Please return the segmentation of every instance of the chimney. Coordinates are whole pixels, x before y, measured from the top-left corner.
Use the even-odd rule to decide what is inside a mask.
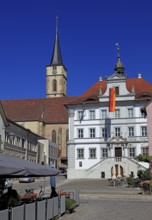
[[[100,76],[99,79],[99,81],[102,81],[102,76]]]
[[[141,73],[138,73],[138,78],[142,78],[142,77]]]

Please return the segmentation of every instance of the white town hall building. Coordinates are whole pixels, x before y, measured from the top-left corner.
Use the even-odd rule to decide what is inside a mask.
[[[113,178],[132,175],[136,177],[138,170],[143,169],[144,171],[147,167],[144,163],[140,164],[134,159],[138,154],[148,155],[147,121],[141,113],[141,109],[152,95],[152,86],[141,77],[141,74],[138,74],[138,78],[128,79],[124,72],[124,67],[120,59],[119,48],[118,49],[118,59],[115,68],[114,73],[105,80],[101,79],[87,91],[75,101],[71,102],[66,105],[69,112],[69,131],[68,154],[68,179],[83,178]],[[109,112],[109,91],[111,88],[115,88],[116,100],[115,112]]]

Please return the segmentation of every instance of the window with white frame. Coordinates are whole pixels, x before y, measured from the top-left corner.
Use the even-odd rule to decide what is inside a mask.
[[[146,126],[142,126],[141,129],[141,136],[147,136],[147,127]]]
[[[134,136],[134,127],[128,127],[128,134],[130,137]]]
[[[78,120],[83,120],[83,111],[81,110],[79,111],[78,112]]]
[[[132,118],[133,116],[133,108],[128,108],[128,118]]]
[[[106,138],[107,136],[107,128],[102,128],[102,137]]]
[[[95,138],[96,134],[95,136],[95,128],[90,128],[90,138]]]
[[[145,117],[145,112],[144,112],[141,110],[145,107],[143,105],[143,107],[139,109],[139,117]]]
[[[82,167],[82,161],[79,161],[79,167]]]
[[[144,147],[140,150],[142,151],[142,155],[144,156],[148,156],[149,155],[149,151],[148,147]]]
[[[94,148],[90,148],[89,151],[89,158],[94,159],[96,158],[96,149]]]
[[[135,157],[135,148],[129,148],[129,157]]]
[[[105,110],[101,110],[102,118],[102,119],[106,119],[107,117],[107,110],[103,109]]]
[[[92,120],[95,119],[95,110],[91,110],[89,111],[90,115],[90,119]]]
[[[115,112],[115,118],[120,118],[120,109],[116,109]]]
[[[84,149],[82,148],[78,148],[77,151],[77,158],[79,159],[83,159],[84,157]]]
[[[120,127],[116,127],[115,130],[115,137],[120,137],[120,132],[121,134],[120,130]]]
[[[83,138],[84,135],[82,134],[84,134],[83,129],[78,129],[78,138]]]
[[[108,149],[107,148],[103,148],[102,151],[102,157],[104,158],[108,157]]]

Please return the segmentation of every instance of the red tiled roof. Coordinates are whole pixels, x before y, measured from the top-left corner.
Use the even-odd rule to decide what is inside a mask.
[[[131,92],[132,90],[132,88],[134,85],[135,95],[138,96],[141,94],[148,93],[148,94],[152,94],[152,85],[145,80],[146,79],[140,78],[130,78],[132,79],[127,79],[126,84],[126,86],[128,90],[129,91]]]
[[[80,96],[83,97],[98,96],[99,96],[100,89],[102,92],[102,94],[104,94],[106,90],[107,86],[107,85],[106,81],[99,81],[96,83],[91,87],[83,94]]]
[[[6,116],[13,121],[17,122],[24,121],[42,121],[46,123],[68,123],[68,113],[66,108],[64,104],[71,101],[76,101],[74,100],[78,97],[56,97],[58,98],[53,98],[35,99],[15,100],[2,100],[2,103]]]
[[[68,104],[74,104],[86,102],[89,104],[98,102],[98,98],[100,90],[102,91],[102,94],[104,94],[106,90],[107,86],[107,82],[105,81],[98,81],[98,82],[88,89],[85,93],[80,96],[74,97],[62,97],[52,98],[36,99],[14,100],[3,100],[1,101],[7,118],[12,120],[13,121],[17,122],[28,121],[42,121],[46,123],[55,124],[61,124],[68,123],[68,112],[66,107],[64,107]],[[133,86],[134,88],[135,93],[136,97],[136,100],[143,99],[144,95],[148,95],[152,97],[152,85],[142,78],[133,78],[131,79],[127,79],[126,82],[126,86],[129,92],[132,92]]]
[[[126,86],[129,92],[132,92],[133,86],[134,88],[134,89],[136,97],[142,94],[146,94],[146,93],[150,95],[151,94],[152,96],[152,85],[142,78],[130,78],[132,79],[127,79],[126,82]],[[105,80],[103,81],[99,81],[96,83],[91,87],[83,94],[82,93],[81,97],[89,97],[93,95],[95,96],[99,96],[100,89],[102,92],[102,94],[104,94],[106,90],[107,86],[107,82]]]

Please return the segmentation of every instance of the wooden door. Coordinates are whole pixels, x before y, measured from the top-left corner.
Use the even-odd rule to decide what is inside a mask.
[[[122,157],[122,148],[120,147],[116,147],[115,150],[115,157]]]

